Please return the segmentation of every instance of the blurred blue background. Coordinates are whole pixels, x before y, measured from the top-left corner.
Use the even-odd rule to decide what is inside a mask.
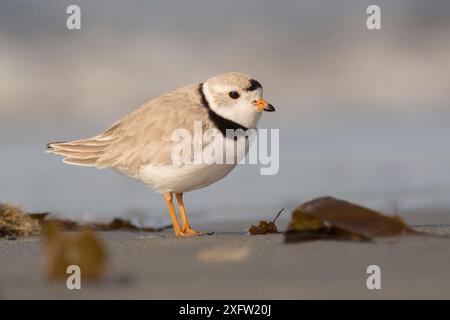
[[[265,114],[260,128],[280,128],[280,172],[273,176],[260,176],[258,166],[239,166],[225,179],[209,187],[187,194],[186,201],[194,222],[270,217],[281,207],[289,208],[317,196],[334,195],[389,212],[443,207],[450,208],[450,80],[450,1],[375,1],[381,8],[382,30],[366,30],[366,7],[374,1],[260,1],[103,1],[1,1],[0,6],[0,200],[20,204],[30,211],[50,211],[64,216],[89,218],[133,215],[149,224],[162,224],[169,221],[163,198],[141,185],[109,171],[63,165],[59,157],[44,154],[45,143],[87,137],[103,131],[113,122],[155,96],[189,83],[201,82],[218,73],[236,71],[249,73],[264,85],[265,98],[277,107],[277,113]],[[82,30],[72,31],[66,29],[66,6],[77,3],[81,8]]]

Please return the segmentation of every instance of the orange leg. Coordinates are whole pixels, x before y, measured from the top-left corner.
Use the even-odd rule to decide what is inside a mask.
[[[163,194],[167,204],[172,221],[173,225],[174,232],[176,236],[180,236],[184,234],[183,233],[180,228],[176,214],[172,199],[172,194],[169,192]]]
[[[182,197],[183,197],[183,193],[176,193],[176,197],[180,211],[180,213],[183,225],[181,230],[183,234],[190,235],[197,235],[201,234],[201,233],[194,230],[190,227],[185,210],[185,209]]]

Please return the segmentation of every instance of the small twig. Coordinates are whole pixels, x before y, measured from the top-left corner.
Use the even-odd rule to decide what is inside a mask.
[[[276,223],[275,222],[284,210],[286,208],[282,208],[278,213],[274,219],[273,219],[272,223]]]

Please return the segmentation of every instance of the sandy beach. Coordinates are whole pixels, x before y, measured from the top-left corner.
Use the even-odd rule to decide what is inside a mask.
[[[215,231],[214,235],[190,238],[176,238],[171,234],[171,230],[155,233],[120,231],[98,232],[108,251],[108,271],[104,281],[97,283],[82,282],[82,290],[68,290],[63,282],[49,282],[44,276],[44,259],[40,237],[19,238],[15,240],[0,239],[0,297],[4,299],[24,298],[29,299],[93,299],[322,299],[326,299],[437,298],[450,298],[449,266],[450,262],[450,214],[443,210],[402,213],[408,224],[429,235],[384,239],[371,243],[361,243],[330,241],[315,241],[296,244],[285,244],[283,234],[251,236],[244,232],[252,222],[245,222],[200,226],[202,230]],[[382,290],[368,290],[366,286],[366,267],[374,264],[380,266]],[[278,223],[281,231],[287,226],[288,216]]]
[[[338,1],[291,0],[267,1],[155,1],[83,0],[72,2],[43,0],[39,1],[0,1],[0,299],[425,299],[450,299],[450,148],[450,95],[448,75],[450,68],[450,1]],[[383,219],[383,227],[353,210],[325,210],[328,218],[312,219],[302,236],[313,236],[368,239],[386,231],[412,235],[361,242],[330,239],[286,244],[284,235],[293,211],[301,205],[329,195],[387,215],[399,215],[419,236],[397,219]],[[211,164],[206,155],[222,160],[213,132],[215,127],[226,134],[227,129],[258,128],[258,135],[248,150],[249,156],[225,176],[229,166],[180,166],[180,159]],[[173,223],[163,196],[151,188],[185,194],[183,205],[193,229],[214,234],[178,239],[167,226]],[[246,231],[261,220],[272,220],[283,207],[284,211],[276,223],[280,233],[254,236]],[[66,284],[66,266],[75,264],[82,268],[81,289],[69,290]],[[369,267],[380,267],[381,289],[368,289]],[[67,225],[78,231],[81,226],[93,226],[97,231],[74,234]],[[127,227],[109,227],[116,218]],[[249,75],[218,77],[231,71]],[[102,274],[103,278],[93,283],[86,278]],[[63,278],[50,282],[48,275]],[[69,222],[58,229],[57,222]]]

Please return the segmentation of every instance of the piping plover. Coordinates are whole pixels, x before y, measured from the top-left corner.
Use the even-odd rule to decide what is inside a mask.
[[[260,83],[246,74],[231,72],[213,77],[204,82],[185,86],[152,99],[133,112],[116,122],[105,132],[90,138],[66,142],[49,143],[47,152],[64,156],[64,162],[73,165],[98,167],[98,169],[110,168],[119,173],[128,176],[146,184],[156,191],[164,195],[173,224],[175,235],[180,236],[201,234],[191,228],[187,219],[182,197],[183,193],[207,186],[223,178],[235,167],[236,163],[208,163],[200,164],[196,163],[174,164],[172,160],[172,153],[175,143],[172,137],[174,131],[181,128],[193,133],[194,122],[200,121],[203,130],[216,129],[225,137],[228,129],[255,129],[263,111],[275,111],[274,107],[262,98],[263,89]],[[178,222],[172,199],[174,193],[180,210],[182,227]]]

